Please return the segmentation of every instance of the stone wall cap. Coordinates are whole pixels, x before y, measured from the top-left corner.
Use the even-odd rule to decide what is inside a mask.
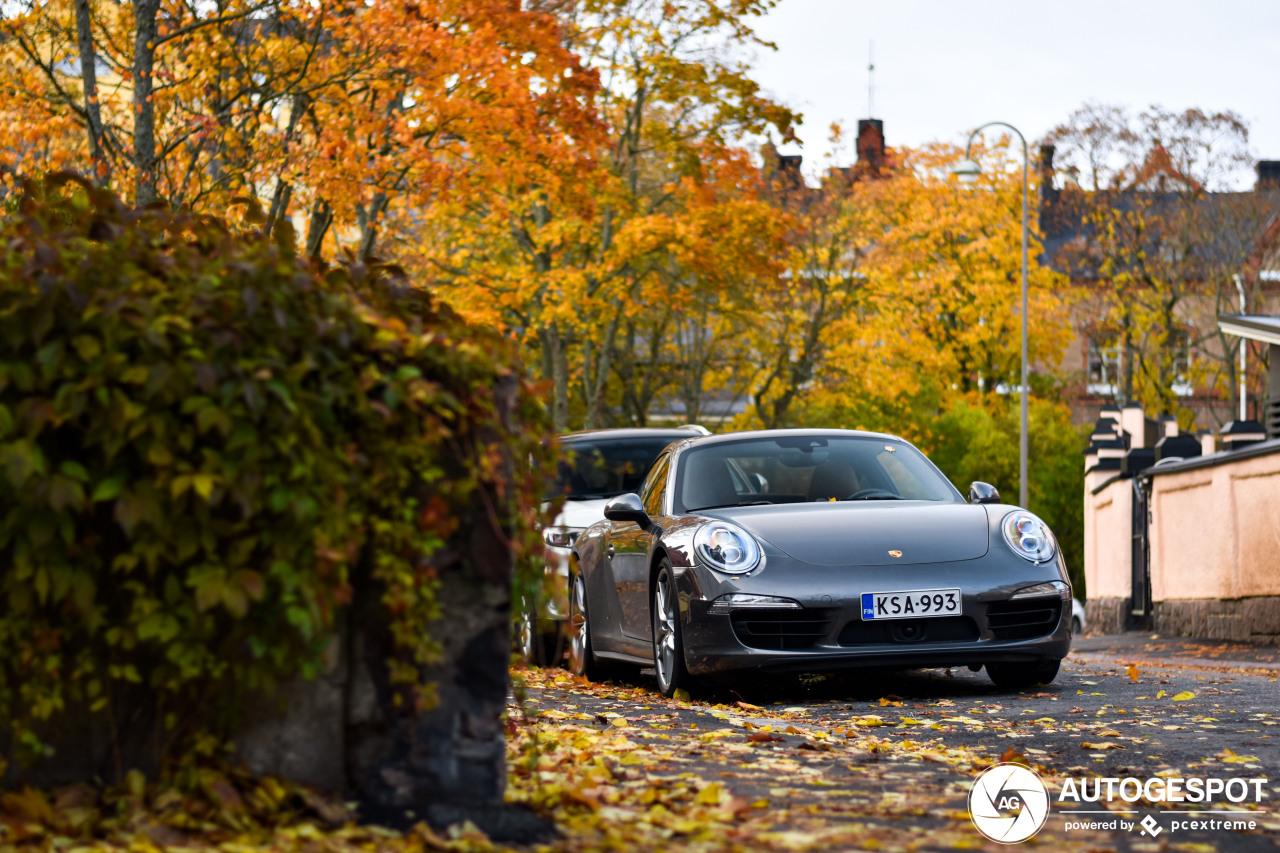
[[[1113,484],[1119,481],[1133,479],[1134,474],[1125,472],[1120,472],[1104,481],[1098,486],[1091,490],[1091,495],[1096,495],[1103,491]]]
[[[1228,451],[1220,451],[1179,462],[1174,462],[1145,470],[1142,475],[1146,477],[1171,474],[1194,469],[1211,467],[1250,458],[1280,453],[1280,438],[1254,443],[1242,448]]]

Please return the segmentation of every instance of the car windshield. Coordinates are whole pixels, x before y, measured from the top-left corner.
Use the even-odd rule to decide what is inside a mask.
[[[583,500],[607,498],[639,490],[650,467],[661,451],[679,437],[644,437],[598,438],[565,441],[561,443],[563,456],[558,466],[553,493],[547,499],[562,497],[572,500]]]
[[[722,507],[824,501],[921,500],[943,502],[964,502],[958,491],[916,448],[897,439],[810,435],[789,435],[688,448],[681,456],[676,492],[678,510],[689,511]]]

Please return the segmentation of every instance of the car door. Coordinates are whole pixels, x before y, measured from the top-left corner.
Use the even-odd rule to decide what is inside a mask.
[[[652,523],[661,523],[661,497],[670,462],[670,454],[664,452],[654,463],[641,491],[641,498],[651,519],[651,527],[647,530],[632,522],[614,523],[610,535],[612,557],[608,559],[620,606],[622,633],[628,638],[649,642],[651,637],[649,606],[649,560],[654,536]]]

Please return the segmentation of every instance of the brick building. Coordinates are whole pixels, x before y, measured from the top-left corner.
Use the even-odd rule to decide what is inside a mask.
[[[1164,404],[1146,406],[1160,414],[1178,415],[1200,427],[1215,429],[1239,415],[1235,397],[1238,338],[1222,333],[1217,323],[1218,314],[1245,311],[1261,314],[1280,314],[1280,161],[1259,161],[1254,189],[1238,192],[1206,192],[1192,179],[1177,172],[1165,150],[1157,146],[1126,187],[1101,194],[1081,189],[1069,176],[1054,172],[1054,146],[1042,145],[1039,160],[1039,223],[1045,250],[1040,262],[1069,276],[1080,297],[1072,311],[1072,340],[1056,372],[1067,379],[1066,396],[1079,423],[1093,423],[1103,407],[1137,402],[1131,374],[1140,356],[1134,345],[1126,346],[1115,321],[1116,286],[1106,275],[1106,259],[1099,252],[1094,226],[1087,221],[1100,202],[1112,205],[1125,219],[1165,221],[1169,234],[1150,233],[1138,248],[1158,261],[1152,266],[1170,272],[1181,280],[1161,283],[1172,291],[1171,322],[1148,352],[1160,352],[1160,386],[1167,389]],[[1265,382],[1258,380],[1265,351],[1255,346],[1250,359],[1249,416],[1256,419],[1265,403]]]

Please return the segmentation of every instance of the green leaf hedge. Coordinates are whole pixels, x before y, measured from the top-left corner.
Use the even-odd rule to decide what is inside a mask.
[[[296,255],[287,223],[273,235],[235,231],[217,219],[153,209],[125,210],[116,198],[66,175],[33,186],[0,228],[0,744],[39,750],[42,723],[73,707],[114,714],[122,696],[146,696],[149,719],[174,751],[202,732],[226,730],[245,695],[298,674],[315,675],[334,621],[353,597],[352,570],[364,564],[381,592],[397,647],[393,672],[418,704],[429,701],[430,688],[417,682],[418,668],[432,659],[435,580],[430,558],[453,533],[479,482],[488,484],[490,522],[514,537],[516,550],[534,554],[535,470],[513,469],[510,459],[541,458],[542,415],[521,383],[518,423],[503,423],[495,409],[495,388],[511,382],[514,358],[505,342],[465,325],[393,269],[360,266],[318,269]]]

